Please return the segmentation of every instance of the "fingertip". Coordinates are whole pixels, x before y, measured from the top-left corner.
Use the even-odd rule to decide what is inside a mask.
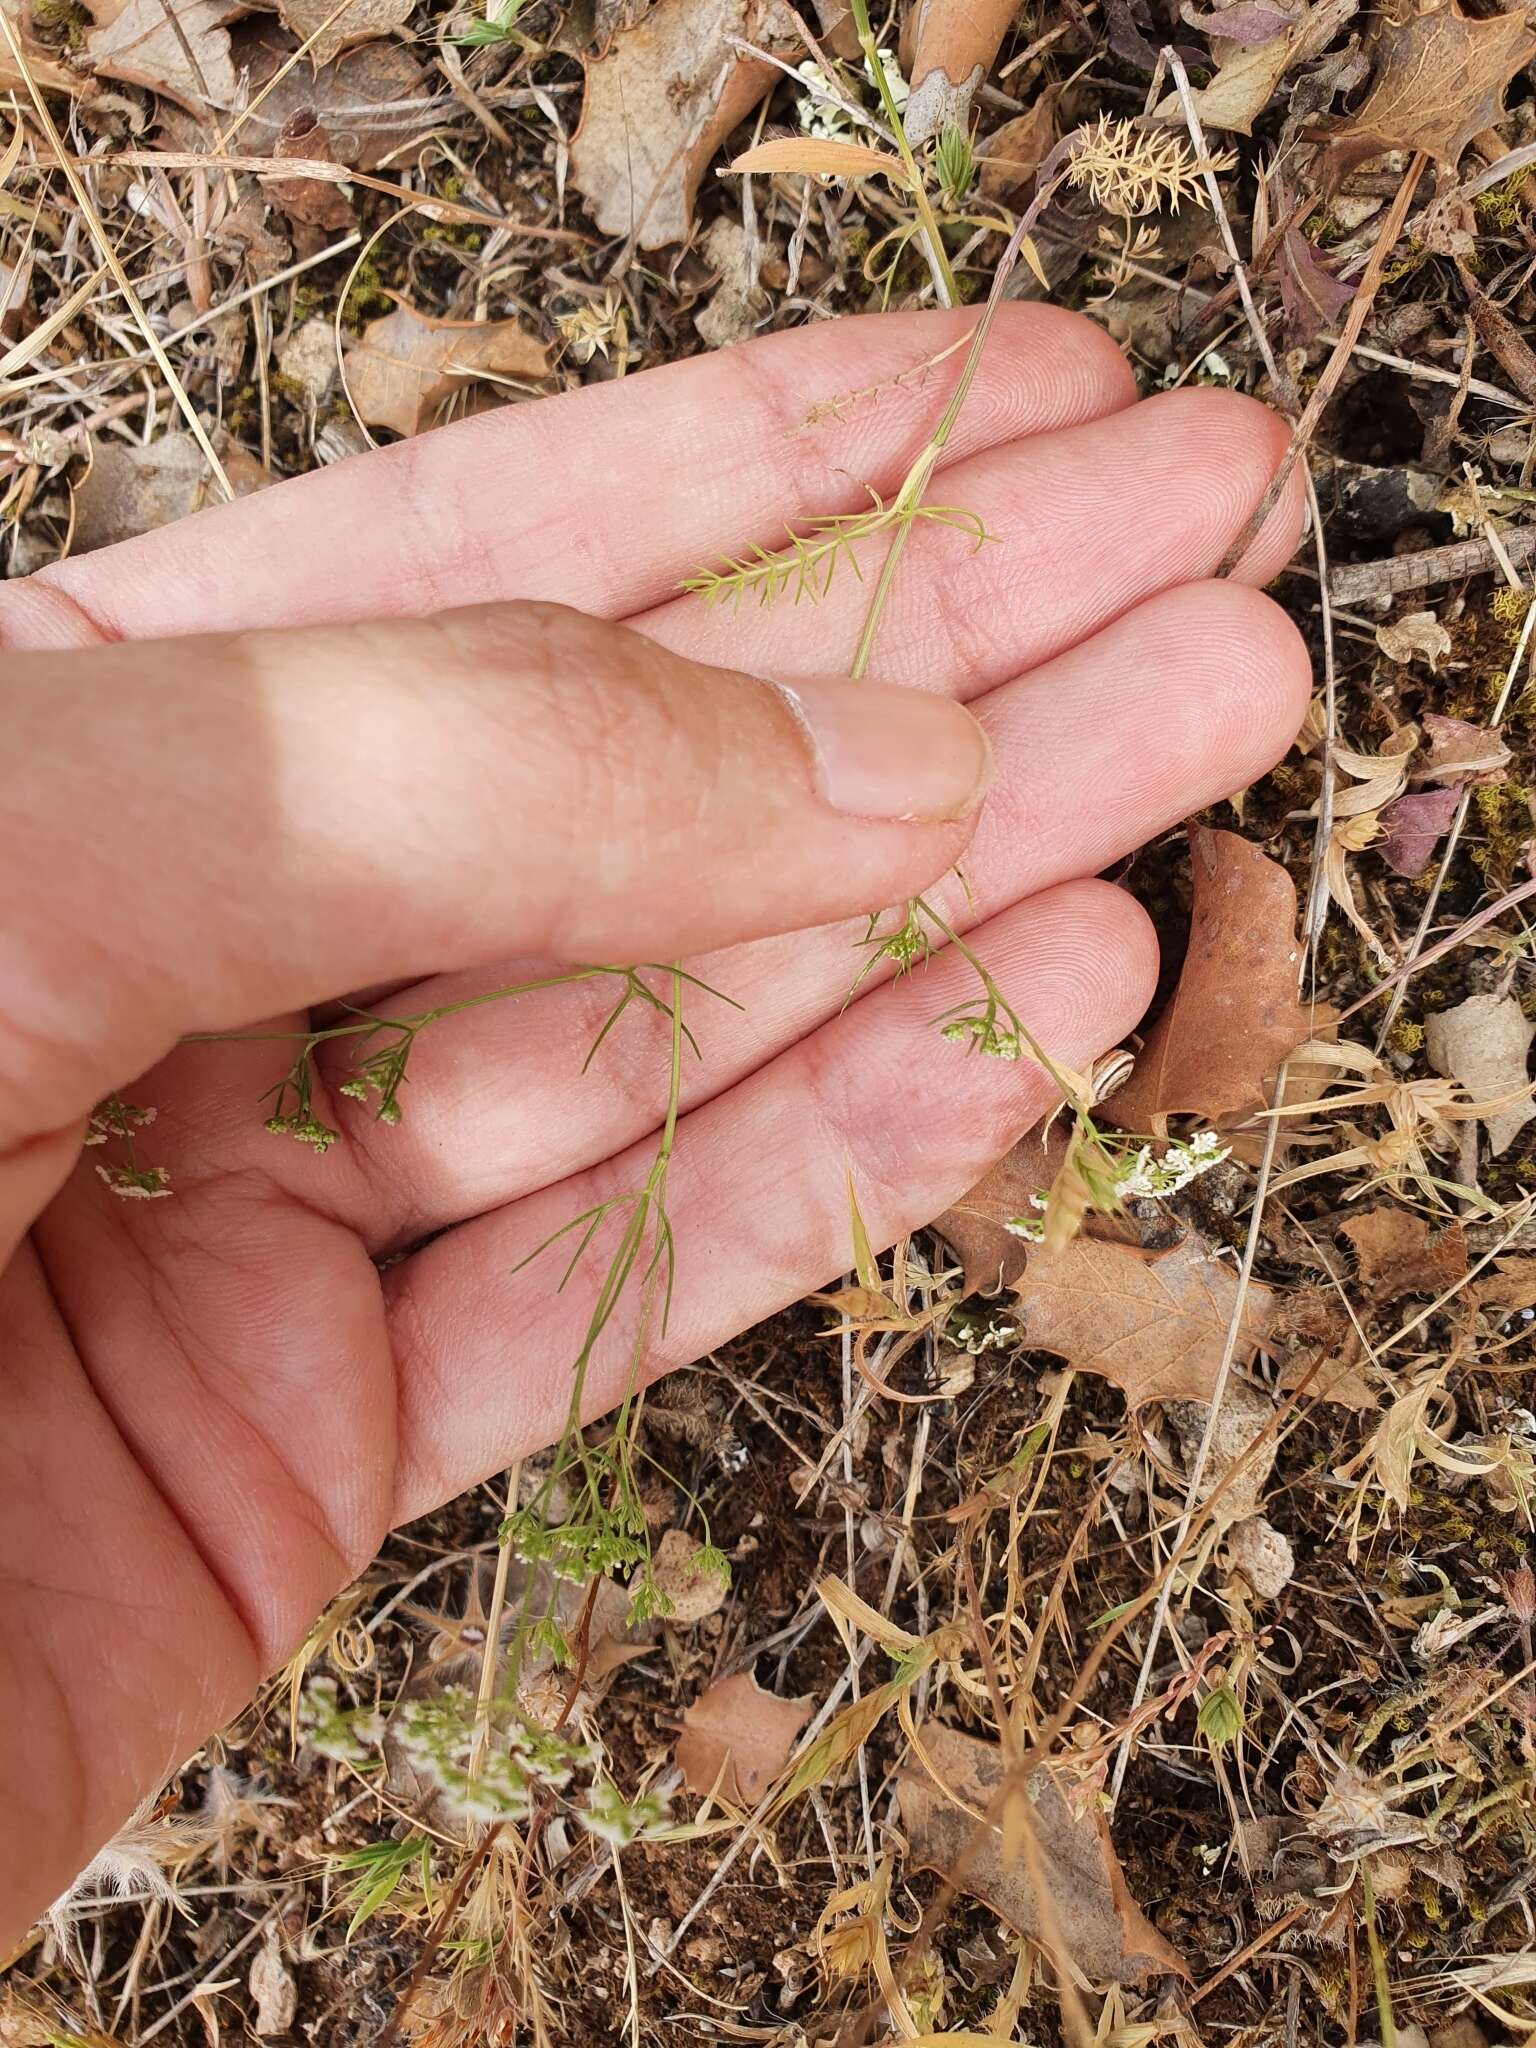
[[[1049,369],[1057,416],[1042,419],[1032,432],[1069,425],[1121,411],[1137,402],[1139,396],[1133,367],[1122,349],[1100,325],[1080,313],[1044,301],[1006,301],[997,310],[989,343],[1015,381],[1022,375],[1035,382],[1043,365]]]

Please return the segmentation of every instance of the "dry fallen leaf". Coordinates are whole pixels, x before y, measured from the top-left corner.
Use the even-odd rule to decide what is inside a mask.
[[[674,1756],[687,1788],[700,1796],[716,1791],[738,1806],[752,1809],[785,1768],[801,1729],[810,1717],[815,1702],[809,1697],[787,1700],[761,1688],[749,1670],[714,1681],[686,1712]]]
[[[1505,1315],[1536,1307],[1536,1256],[1514,1256],[1498,1260],[1472,1283],[1472,1292],[1479,1305]]]
[[[296,229],[312,229],[317,247],[325,234],[341,231],[355,224],[355,210],[343,187],[315,176],[262,177],[263,188]],[[330,135],[311,107],[295,113],[284,125],[272,149],[274,162],[285,158],[314,163],[335,161]]]
[[[1431,611],[1419,611],[1377,628],[1375,637],[1380,648],[1394,663],[1406,665],[1416,657],[1422,658],[1432,674],[1436,673],[1439,661],[1451,653],[1452,637]]]
[[[204,455],[190,433],[172,432],[147,445],[105,441],[95,444],[91,469],[75,488],[75,553],[86,553],[173,523],[218,498]]]
[[[1049,1189],[1065,1157],[1069,1136],[1059,1122],[1047,1134],[1038,1129],[1027,1134],[985,1174],[963,1200],[941,1214],[933,1224],[961,1258],[966,1293],[993,1292],[1016,1281],[1024,1269],[1030,1246],[1004,1227],[1009,1218],[1032,1215],[1031,1198]]]
[[[1370,47],[1375,69],[1369,94],[1337,133],[1344,160],[1356,162],[1393,149],[1422,150],[1453,169],[1471,138],[1503,119],[1505,86],[1536,54],[1536,38],[1530,33],[1524,11],[1496,12],[1480,20],[1463,13],[1456,0],[1389,0],[1377,17]]]
[[[911,44],[910,93],[902,115],[907,138],[914,147],[951,126],[969,132],[972,98],[992,63],[1017,13],[1016,0],[919,0],[903,39]]]
[[[1030,182],[1056,144],[1058,88],[1049,87],[1041,91],[1027,111],[1000,125],[985,142],[985,154],[980,160],[980,192],[985,199],[998,200],[1008,198]]]
[[[1105,1118],[1129,1130],[1156,1131],[1172,1114],[1193,1113],[1210,1121],[1259,1109],[1266,1105],[1265,1082],[1288,1054],[1314,1033],[1320,1018],[1297,1001],[1296,894],[1285,870],[1237,834],[1200,827],[1191,832],[1193,896],[1190,938],[1179,982],[1148,1037],[1130,1082],[1104,1105]]]
[[[291,2028],[297,2009],[297,1985],[284,1957],[279,1927],[273,1922],[251,1963],[247,1985],[254,2005],[253,2030],[258,2039],[284,2034]]]
[[[429,320],[402,305],[391,313],[369,324],[346,358],[347,380],[355,406],[363,422],[409,436],[433,424],[437,409],[471,378],[487,375],[536,381],[549,374],[548,350],[515,319],[478,323]]]
[[[1343,1233],[1354,1250],[1359,1280],[1374,1303],[1393,1302],[1406,1293],[1437,1295],[1466,1276],[1468,1265],[1467,1248],[1463,1228],[1457,1221],[1432,1235],[1427,1220],[1413,1212],[1389,1203],[1364,1212],[1343,1225]]]
[[[375,41],[350,50],[315,74],[306,62],[287,66],[296,45],[267,18],[261,27],[239,26],[232,39],[235,65],[247,71],[252,104],[243,119],[242,138],[248,137],[253,154],[272,149],[286,122],[309,109],[327,130],[336,162],[369,172],[420,125],[422,100],[427,96],[426,74],[411,53],[395,42]]]
[[[1288,71],[1321,54],[1358,9],[1358,0],[1318,0],[1282,32],[1255,43],[1218,41],[1219,67],[1208,84],[1191,94],[1196,111],[1204,126],[1248,135]],[[1181,105],[1176,94],[1170,94],[1157,110],[1160,118],[1179,119]]]
[[[1131,1898],[1102,1812],[1091,1789],[1081,1804],[1069,1801],[1061,1779],[1044,1766],[1008,1795],[1020,1802],[1016,1815],[1003,1814],[1004,1827],[988,1826],[972,1816],[986,1812],[1004,1780],[1003,1756],[998,1746],[931,1724],[922,1730],[922,1749],[951,1797],[946,1797],[916,1758],[900,1774],[900,1806],[914,1864],[953,1878],[964,1892],[984,1903],[1021,1936],[1043,1944],[1051,1921],[1068,1959],[1094,1984],[1134,1984],[1163,1973],[1188,1974],[1180,1958]],[[1032,1829],[1049,1898],[1049,1921],[1020,1853],[1004,1858],[1004,1834],[1011,1839],[1026,1826]]]
[[[166,96],[194,114],[218,117],[234,103],[238,83],[226,23],[240,8],[230,0],[182,0],[173,14],[163,0],[127,0],[127,4],[86,37],[85,47],[91,67],[98,76],[116,79]]]
[[[833,175],[843,179],[855,179],[877,174],[905,181],[906,172],[899,158],[890,152],[849,141],[808,137],[784,137],[755,145],[734,158],[728,167],[731,173]]]
[[[1485,784],[1501,779],[1513,756],[1503,741],[1501,728],[1486,729],[1466,721],[1434,713],[1426,713],[1421,721],[1428,744],[1428,759],[1421,773],[1427,780],[1460,786]]]
[[[1460,790],[1452,785],[1402,795],[1383,808],[1378,818],[1381,835],[1375,847],[1394,872],[1411,878],[1423,872],[1439,842],[1449,828],[1460,801]]]
[[[1193,1232],[1171,1251],[1152,1256],[1125,1245],[1080,1237],[1058,1252],[1034,1247],[1016,1291],[1021,1307],[1024,1340],[1029,1347],[1056,1353],[1074,1367],[1112,1380],[1133,1408],[1158,1399],[1210,1400],[1238,1293],[1231,1266],[1215,1258]],[[1251,1280],[1245,1297],[1236,1358],[1245,1364],[1274,1328],[1275,1296],[1268,1286]]]
[[[741,41],[771,51],[796,47],[794,15],[777,0],[659,0],[639,24],[616,35],[607,50],[588,65],[581,124],[571,147],[571,178],[603,233],[635,237],[640,249],[653,249],[686,239],[691,227],[693,199],[707,164],[719,145],[780,75],[770,64],[743,56],[733,45]]]
[[[404,24],[412,11],[414,0],[351,0],[337,18],[336,0],[278,0],[278,14],[284,25],[306,44],[310,66],[317,72],[352,46],[390,35]]]
[[[1489,993],[1475,994],[1450,1010],[1430,1014],[1425,1020],[1425,1049],[1429,1064],[1437,1074],[1459,1080],[1473,1103],[1493,1103],[1520,1090],[1523,1097],[1483,1116],[1491,1157],[1501,1157],[1531,1118],[1532,1109],[1528,1093],[1527,1057],[1536,1026],[1526,1017],[1517,998]]]

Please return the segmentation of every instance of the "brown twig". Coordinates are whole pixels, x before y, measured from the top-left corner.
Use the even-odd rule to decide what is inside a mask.
[[[1485,537],[1471,539],[1381,560],[1335,568],[1330,575],[1329,590],[1336,605],[1350,607],[1372,599],[1383,599],[1487,572],[1496,565],[1495,549]],[[1518,566],[1536,557],[1536,526],[1505,529],[1499,537],[1510,561]]]

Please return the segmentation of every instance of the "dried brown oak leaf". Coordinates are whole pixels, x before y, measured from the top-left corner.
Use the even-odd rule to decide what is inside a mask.
[[[196,115],[219,115],[234,104],[238,84],[227,23],[241,9],[237,0],[184,0],[172,10],[163,0],[127,0],[127,4],[86,37],[85,48],[90,67],[98,77],[108,77],[162,94]]]
[[[1266,1079],[1325,1019],[1297,1000],[1296,892],[1285,870],[1238,834],[1200,827],[1191,832],[1193,894],[1190,938],[1178,985],[1148,1036],[1131,1081],[1103,1106],[1106,1119],[1129,1130],[1158,1131],[1173,1114],[1192,1113],[1211,1121],[1264,1108]]]
[[[921,1730],[922,1749],[950,1798],[915,1758],[899,1778],[901,1815],[915,1864],[954,1880],[961,1890],[985,1904],[1021,1936],[1048,1947],[1052,1929],[1071,1963],[1095,1984],[1136,1984],[1166,1972],[1188,1977],[1184,1963],[1131,1897],[1103,1816],[1090,1789],[1081,1802],[1069,1798],[1065,1782],[1046,1765],[1008,1791],[996,1826],[981,1821],[1004,1783],[1004,1762],[998,1746],[933,1724]],[[1033,1833],[1049,1906],[1044,1908],[1022,1853],[1005,1854],[1005,1838],[1013,1843],[1027,1825]],[[1014,1815],[1007,1812],[1008,1799],[1020,1802]]]
[[[335,0],[278,0],[278,14],[284,25],[306,44],[309,62],[316,73],[344,51],[359,44],[388,36],[404,25],[413,9],[414,0],[351,0],[338,17]]]
[[[548,350],[514,319],[480,323],[436,321],[400,305],[391,313],[370,323],[347,357],[347,380],[354,404],[364,422],[410,436],[432,424],[438,408],[468,380],[483,375],[537,381],[549,373]]]
[[[1373,1302],[1388,1303],[1408,1293],[1437,1295],[1466,1276],[1468,1265],[1466,1239],[1458,1221],[1432,1235],[1425,1218],[1390,1203],[1361,1214],[1342,1226],[1355,1255],[1359,1280]]]
[[[641,249],[654,249],[686,239],[691,227],[693,200],[708,162],[719,145],[781,75],[770,64],[743,56],[734,44],[744,42],[775,52],[796,47],[794,15],[780,0],[660,0],[637,26],[617,34],[606,51],[588,64],[581,124],[571,148],[571,176],[603,233],[634,238]]]
[[[1219,1371],[1239,1287],[1231,1266],[1215,1258],[1193,1232],[1172,1250],[1151,1256],[1130,1246],[1080,1237],[1058,1252],[1034,1246],[1016,1290],[1026,1345],[1061,1355],[1072,1367],[1104,1376],[1120,1388],[1131,1408],[1162,1399],[1210,1400]],[[1244,1299],[1236,1359],[1245,1364],[1274,1330],[1277,1309],[1273,1289],[1251,1280]]]
[[[1031,1198],[1049,1189],[1065,1157],[1068,1135],[1058,1122],[1047,1135],[1038,1130],[1026,1134],[1003,1158],[995,1163],[963,1200],[941,1214],[933,1224],[959,1256],[963,1267],[965,1293],[993,1292],[1016,1281],[1025,1268],[1029,1245],[1005,1227],[1009,1218],[1035,1216]]]
[[[688,1789],[701,1796],[716,1791],[738,1806],[753,1808],[784,1769],[800,1731],[810,1717],[815,1702],[809,1697],[787,1700],[762,1689],[751,1672],[743,1671],[713,1682],[686,1711],[674,1758]]]
[[[1372,43],[1374,76],[1366,99],[1335,134],[1346,161],[1356,161],[1393,149],[1420,150],[1453,168],[1473,136],[1503,120],[1505,86],[1536,54],[1536,37],[1530,33],[1524,10],[1472,18],[1452,0],[1434,0],[1422,7],[1413,0],[1389,0],[1376,19]]]
[[[1279,34],[1254,42],[1220,41],[1219,66],[1209,83],[1192,93],[1195,110],[1204,126],[1248,135],[1288,73],[1319,57],[1357,10],[1359,0],[1317,0]],[[1178,119],[1181,105],[1176,93],[1169,95],[1157,110],[1160,117]]]

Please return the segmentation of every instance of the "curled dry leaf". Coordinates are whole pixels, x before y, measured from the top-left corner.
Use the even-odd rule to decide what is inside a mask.
[[[1492,1157],[1502,1157],[1532,1116],[1527,1066],[1529,1048],[1536,1029],[1514,996],[1480,992],[1447,1011],[1429,1014],[1425,1024],[1425,1051],[1435,1073],[1458,1080],[1474,1103],[1491,1105],[1483,1120]]]
[[[1405,1294],[1437,1295],[1466,1276],[1469,1265],[1464,1231],[1458,1221],[1433,1234],[1424,1217],[1392,1204],[1383,1204],[1343,1224],[1342,1232],[1354,1251],[1359,1281],[1374,1303],[1393,1302]]]
[[[339,185],[315,176],[298,175],[290,177],[264,177],[262,186],[293,226],[328,233],[344,230],[354,224],[356,215],[351,201]],[[295,113],[284,125],[273,148],[273,160],[294,159],[312,164],[335,161],[329,133],[311,107]],[[316,246],[323,237],[318,232],[313,236]]]
[[[762,1689],[751,1672],[745,1671],[714,1681],[686,1712],[674,1756],[687,1789],[702,1796],[715,1792],[737,1805],[751,1810],[784,1770],[799,1734],[810,1716],[815,1702],[807,1696],[789,1701]]]
[[[1357,10],[1359,0],[1317,0],[1281,32],[1258,42],[1219,42],[1216,76],[1191,96],[1203,126],[1248,135],[1288,72],[1320,55]],[[1177,94],[1170,94],[1156,111],[1162,119],[1179,119],[1182,110]]]
[[[386,37],[404,25],[412,10],[415,0],[350,0],[338,16],[336,0],[278,0],[278,14],[284,25],[306,45],[310,64],[316,73],[336,59],[343,51],[368,41]]]
[[[982,1820],[1004,1785],[1004,1759],[998,1746],[932,1724],[921,1731],[922,1750],[945,1790],[914,1757],[899,1778],[901,1817],[916,1865],[936,1871],[988,1906],[1018,1934],[1048,1948],[1053,1928],[1070,1963],[1094,1984],[1136,1984],[1161,1973],[1189,1975],[1181,1959],[1132,1899],[1093,1788],[1069,1797],[1070,1783],[1046,1765],[1005,1792],[996,1824]],[[1039,1869],[1049,1897],[1043,1904],[1018,1845],[1025,1828],[1032,1830]]]
[[[86,79],[36,40],[32,26],[31,9],[26,0],[0,0],[25,59],[27,75],[43,90],[70,93],[79,93],[86,84]],[[9,44],[0,39],[0,89],[26,92],[28,82],[12,54]]]
[[[1422,873],[1439,842],[1449,828],[1460,801],[1460,788],[1449,785],[1401,795],[1381,810],[1378,820],[1381,835],[1376,848],[1394,872],[1411,878]]]
[[[1017,13],[1017,0],[918,0],[911,30],[910,94],[902,116],[908,139],[915,146],[951,126],[968,131],[972,101]]]
[[[1429,712],[1421,720],[1428,743],[1428,758],[1420,774],[1428,781],[1461,785],[1490,783],[1501,779],[1513,756],[1503,741],[1501,728],[1485,729],[1466,721]]]
[[[1417,657],[1423,660],[1432,674],[1437,672],[1439,662],[1451,652],[1453,642],[1450,634],[1430,611],[1418,611],[1376,629],[1378,647],[1394,662],[1405,666]]]
[[[1282,236],[1276,258],[1288,344],[1307,346],[1321,331],[1338,320],[1355,297],[1356,284],[1339,279],[1299,227],[1288,228]]]
[[[347,356],[348,385],[361,419],[409,437],[434,423],[434,416],[447,399],[469,379],[486,376],[536,381],[549,374],[548,350],[514,319],[480,323],[440,321],[423,317],[404,305],[369,325]]]
[[[1030,183],[1057,142],[1058,87],[1048,87],[1042,90],[1028,110],[1002,124],[987,140],[980,162],[979,184],[984,199],[1004,200]]]
[[[1319,1016],[1297,1001],[1296,893],[1286,871],[1238,834],[1201,827],[1191,833],[1193,896],[1190,938],[1179,982],[1149,1035],[1130,1083],[1103,1106],[1106,1118],[1123,1128],[1148,1132],[1165,1126],[1168,1116],[1188,1112],[1212,1121],[1257,1110],[1266,1104],[1265,1082],[1288,1054],[1313,1034]]]
[[[1337,131],[1336,155],[1354,164],[1393,149],[1420,150],[1453,168],[1472,138],[1503,119],[1505,86],[1536,54],[1524,11],[1496,12],[1481,20],[1464,13],[1455,0],[1389,0],[1376,18],[1370,47],[1375,69],[1370,91],[1357,111]]]
[[[1078,1238],[1058,1252],[1034,1246],[1017,1289],[1026,1345],[1060,1355],[1075,1368],[1103,1376],[1119,1387],[1133,1409],[1153,1400],[1209,1401],[1217,1378],[1239,1292],[1231,1266],[1213,1257],[1207,1245],[1193,1232],[1170,1251],[1152,1256],[1127,1245]],[[1273,1289],[1251,1280],[1243,1304],[1235,1359],[1244,1365],[1273,1331],[1276,1311]]]
[[[240,8],[237,0],[182,0],[173,13],[164,0],[127,0],[127,4],[86,37],[86,52],[94,74],[145,88],[171,99],[194,114],[218,116],[235,102],[237,80],[227,23]]]
[[[297,2010],[297,1984],[284,1956],[279,1926],[274,1922],[268,1928],[266,1935],[251,1964],[248,1980],[248,1987],[254,2008],[253,2031],[259,2040],[286,2034],[292,2026]]]
[[[793,14],[777,0],[659,0],[638,25],[617,34],[604,54],[589,63],[581,124],[571,148],[571,176],[603,233],[634,238],[641,249],[655,249],[686,238],[691,228],[693,201],[705,168],[718,146],[780,76],[770,64],[743,56],[735,46],[740,41],[778,53],[798,47]]]

